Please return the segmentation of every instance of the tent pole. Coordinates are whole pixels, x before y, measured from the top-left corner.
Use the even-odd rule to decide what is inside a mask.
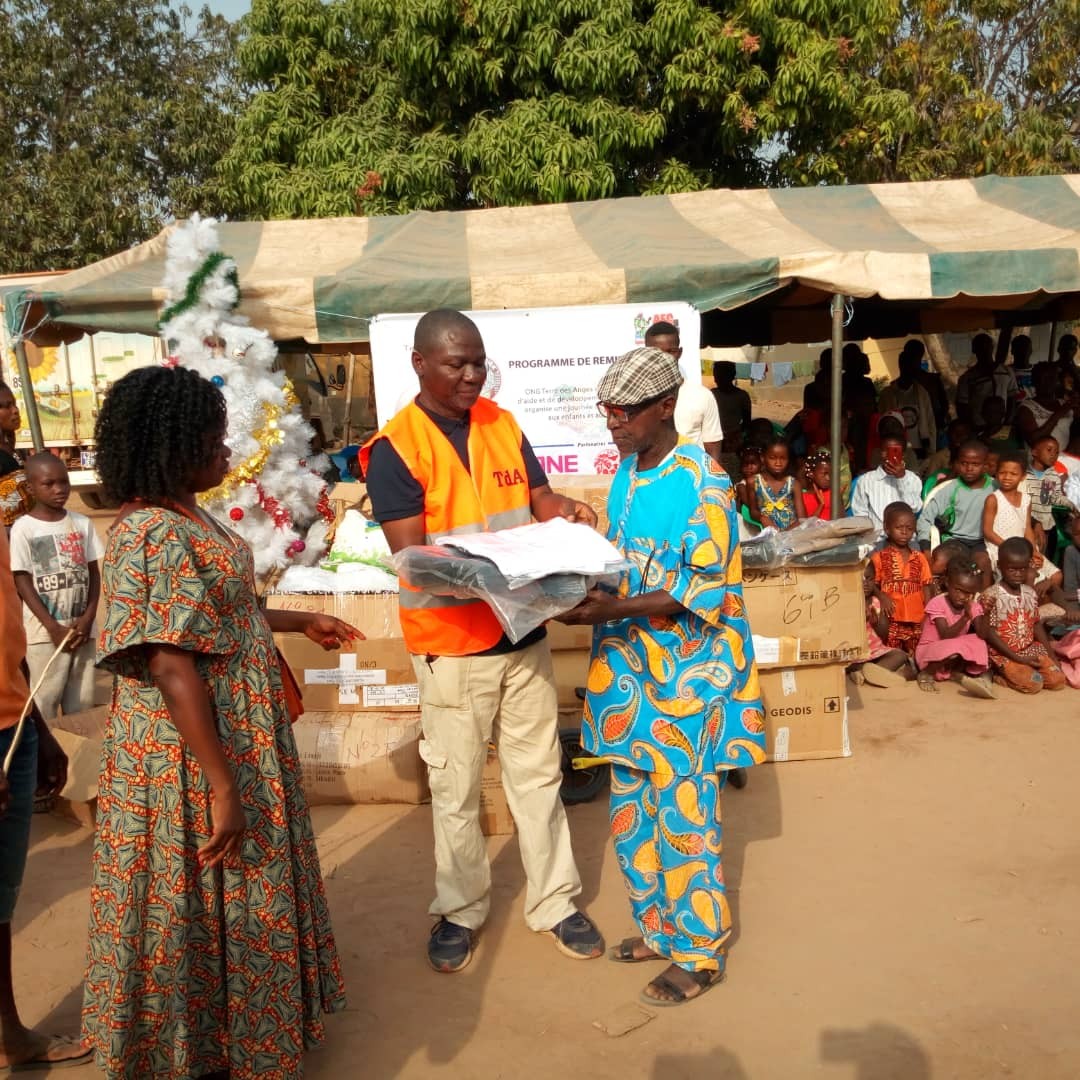
[[[1054,358],[1058,324],[1057,319],[1053,319],[1050,325],[1049,343],[1048,348],[1047,362],[1053,362]]]
[[[353,386],[355,370],[355,354],[350,350],[347,360],[347,373],[346,380],[344,442],[346,446],[351,445],[352,423]]]
[[[92,395],[92,412],[91,419],[95,423],[100,406],[98,375],[96,357],[96,353],[93,334],[87,334],[86,339],[88,344],[92,383],[91,391]]]
[[[26,412],[35,453],[42,452],[45,448],[36,399],[34,392],[24,341],[20,335],[15,342],[15,349],[16,359],[22,391],[22,399]]]
[[[830,415],[831,419],[830,441],[831,469],[830,497],[831,505],[831,517],[834,521],[844,515],[841,498],[840,462],[841,458],[841,406],[844,297],[840,294],[834,294],[831,303],[831,395]]]

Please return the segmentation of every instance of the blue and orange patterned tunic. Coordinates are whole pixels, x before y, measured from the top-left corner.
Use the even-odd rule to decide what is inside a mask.
[[[632,564],[617,587],[620,597],[665,590],[687,610],[662,618],[636,618],[595,627],[582,741],[589,751],[629,767],[652,772],[658,764],[680,776],[753,765],[764,760],[764,714],[741,586],[741,561],[731,484],[726,472],[699,448],[680,444],[657,468],[638,473],[634,455],[623,462],[610,487],[608,537]]]
[[[595,628],[583,729],[583,745],[612,761],[610,819],[616,857],[627,886],[632,912],[648,948],[691,972],[721,972],[733,923],[722,868],[721,790],[729,769],[757,764],[765,758],[764,714],[742,592],[737,528],[728,475],[698,447],[680,445],[655,469],[638,472],[634,456],[622,463],[609,495],[609,537],[632,564],[618,585],[621,596],[665,590],[687,610],[672,616],[620,620]]]

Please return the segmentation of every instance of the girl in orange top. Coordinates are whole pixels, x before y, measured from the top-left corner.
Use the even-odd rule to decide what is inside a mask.
[[[893,502],[886,507],[883,516],[887,545],[872,555],[865,575],[874,582],[872,594],[880,600],[882,611],[889,620],[886,644],[889,648],[899,648],[912,655],[919,640],[925,605],[935,594],[930,566],[926,556],[910,546],[916,530],[915,514],[905,502]]]

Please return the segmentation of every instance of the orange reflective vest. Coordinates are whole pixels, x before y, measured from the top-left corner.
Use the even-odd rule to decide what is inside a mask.
[[[366,476],[372,446],[378,439],[387,439],[424,491],[425,542],[432,545],[440,536],[498,530],[531,522],[530,490],[521,448],[522,434],[512,415],[482,396],[471,409],[468,439],[469,471],[436,424],[413,402],[400,411],[360,450],[360,464]],[[486,602],[434,595],[407,587],[402,581],[399,596],[400,618],[406,647],[414,654],[456,656],[476,654],[497,644],[503,629]]]

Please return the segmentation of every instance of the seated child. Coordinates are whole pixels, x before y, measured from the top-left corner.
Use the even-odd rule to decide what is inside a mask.
[[[1067,683],[1062,670],[1053,659],[1051,642],[1039,618],[1038,601],[1035,590],[1025,582],[1035,551],[1029,541],[1021,536],[1004,540],[999,549],[998,563],[1001,580],[983,593],[980,599],[983,613],[976,621],[977,632],[989,645],[989,658],[995,682],[1023,693],[1034,694],[1043,689],[1054,690],[1063,689]]]
[[[875,427],[877,438],[872,439],[867,469],[871,470],[881,466],[884,460],[884,450],[881,444],[885,439],[901,439],[904,445],[903,456],[905,467],[911,473],[918,474],[920,465],[917,455],[909,443],[903,415],[898,412],[891,412],[880,416]]]
[[[988,653],[986,643],[975,631],[975,621],[983,612],[977,598],[980,586],[978,571],[969,556],[950,559],[946,572],[947,592],[934,597],[926,604],[921,636],[915,652],[915,662],[919,669],[918,683],[921,690],[937,692],[937,683],[957,678],[972,695],[993,699],[996,695],[989,680],[974,677],[984,675],[988,669]]]
[[[1050,586],[1042,587],[1057,572],[1057,568],[1038,552],[1031,514],[1031,496],[1022,488],[1027,468],[1026,455],[1021,451],[1005,451],[1000,457],[996,476],[997,490],[990,492],[985,501],[983,515],[983,533],[992,570],[996,572],[998,548],[1003,541],[1012,537],[1025,537],[1035,549],[1031,579],[1026,583],[1041,586],[1036,590],[1043,594]]]
[[[791,455],[786,439],[774,435],[763,449],[761,470],[746,485],[747,501],[752,517],[764,527],[772,526],[779,531],[785,531],[792,528],[806,516],[803,504],[801,484],[791,473]]]
[[[1031,449],[1031,459],[1025,482],[1025,491],[1029,494],[1031,502],[1031,513],[1038,549],[1053,558],[1055,551],[1055,526],[1053,507],[1078,511],[1064,493],[1064,480],[1056,469],[1059,447],[1057,439],[1049,436],[1036,440]]]
[[[831,458],[829,450],[821,449],[809,454],[803,464],[803,502],[807,517],[816,517],[826,521],[831,519]]]
[[[884,547],[874,552],[865,573],[874,583],[872,594],[879,599],[883,613],[889,619],[884,643],[890,648],[901,649],[909,655],[914,654],[921,630],[925,604],[934,594],[929,562],[925,554],[910,547],[916,528],[915,514],[906,503],[894,502],[886,507],[883,514],[886,542]]]
[[[948,540],[935,547],[930,557],[931,573],[937,594],[944,594],[947,589],[946,577],[948,564],[953,558],[962,557],[968,562],[972,561],[970,548],[958,540]]]
[[[748,502],[747,489],[761,469],[761,452],[753,447],[745,447],[739,454],[741,478],[735,487],[736,501],[740,515],[739,524],[740,538],[745,539],[756,534],[760,529],[760,524],[753,519]]]
[[[953,464],[961,446],[973,437],[972,427],[965,421],[958,419],[952,419],[946,428],[947,444],[944,448],[931,455],[922,464],[921,474],[928,482],[929,486],[924,488],[924,494],[934,487],[940,481],[951,477]]]
[[[869,647],[869,661],[850,665],[846,673],[856,685],[868,684],[884,688],[905,683],[911,672],[911,659],[903,650],[890,647],[884,642],[888,635],[889,619],[883,614],[880,600],[873,594],[874,584],[870,578],[864,578],[863,586],[866,609],[867,632]]]
[[[986,446],[980,442],[973,440],[962,445],[956,457],[956,478],[938,487],[924,503],[918,522],[918,538],[923,551],[930,551],[932,528],[937,528],[942,542],[949,539],[957,539],[970,548],[973,560],[978,567],[984,589],[991,583],[992,576],[986,545],[983,535],[983,515],[986,498],[993,489],[993,481],[985,474]]]

